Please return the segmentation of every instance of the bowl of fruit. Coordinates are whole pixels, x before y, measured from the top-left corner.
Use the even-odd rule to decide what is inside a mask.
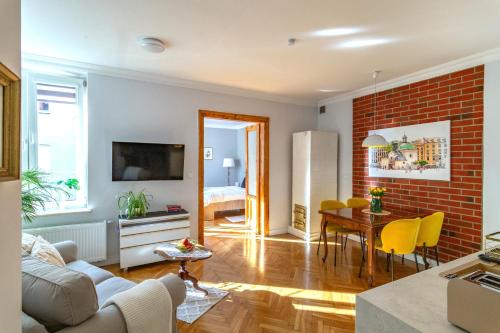
[[[178,242],[176,246],[178,250],[179,250],[184,253],[192,252],[195,249],[196,243],[195,241],[191,240],[188,238],[184,238]]]

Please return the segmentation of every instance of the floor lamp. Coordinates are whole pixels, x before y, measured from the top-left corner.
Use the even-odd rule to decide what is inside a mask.
[[[223,167],[226,168],[227,168],[227,186],[230,186],[230,168],[235,167],[235,162],[233,158],[224,158],[223,163]]]

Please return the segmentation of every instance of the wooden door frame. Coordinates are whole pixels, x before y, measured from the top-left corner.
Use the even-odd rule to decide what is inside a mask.
[[[269,146],[269,131],[270,119],[267,117],[229,113],[209,110],[199,110],[198,115],[198,136],[199,140],[198,149],[198,243],[204,244],[204,176],[204,122],[205,118],[223,119],[228,120],[251,122],[259,124],[260,145],[259,149],[260,155],[260,164],[259,168],[260,174],[260,209],[259,224],[260,234],[269,235]]]
[[[258,140],[260,143],[260,127],[259,123],[254,125],[248,126],[245,129],[245,183],[246,181],[245,188],[245,192],[246,196],[245,201],[245,219],[249,211],[248,201],[249,193],[248,167],[249,163],[248,158],[248,134],[250,129],[256,132],[256,135],[259,135]],[[261,223],[258,223],[255,230],[258,235],[262,232],[261,227]],[[257,179],[260,180],[260,167],[257,167],[256,174]],[[260,212],[260,204],[261,203],[257,202],[257,212]],[[257,149],[258,156],[260,157],[260,151],[261,147],[260,146]],[[260,187],[259,190],[260,192]]]

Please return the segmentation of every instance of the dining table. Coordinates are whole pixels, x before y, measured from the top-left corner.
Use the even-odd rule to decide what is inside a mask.
[[[372,213],[368,207],[360,208],[344,208],[332,210],[320,210],[319,213],[322,217],[321,222],[321,231],[324,242],[324,253],[323,262],[328,254],[327,227],[329,223],[340,225],[346,228],[363,233],[366,238],[367,256],[367,263],[368,283],[371,288],[374,284],[376,263],[375,248],[375,240],[378,234],[380,233],[384,226],[392,221],[400,219],[413,219],[421,216],[416,212],[402,209],[395,207],[385,207],[383,212],[379,213]]]

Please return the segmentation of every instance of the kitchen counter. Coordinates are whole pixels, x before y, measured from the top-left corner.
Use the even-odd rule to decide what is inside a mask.
[[[466,332],[447,321],[447,286],[448,280],[440,276],[440,273],[475,260],[478,253],[476,253],[407,277],[361,293],[356,296],[356,333],[402,333],[430,332],[448,333]]]

